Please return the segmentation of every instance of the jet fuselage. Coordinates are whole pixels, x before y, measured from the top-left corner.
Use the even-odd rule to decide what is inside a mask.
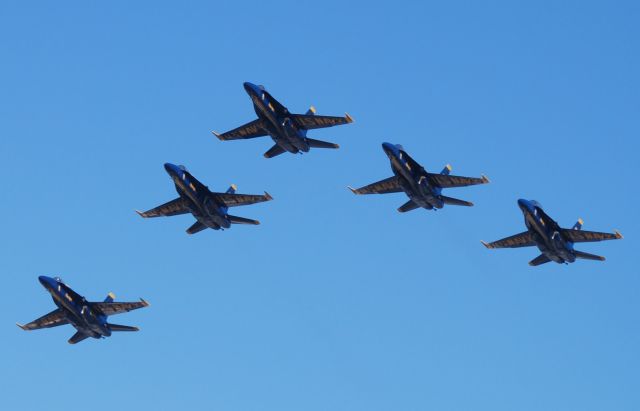
[[[107,317],[101,313],[94,310],[84,297],[79,295],[59,279],[45,276],[40,276],[39,281],[42,285],[51,295],[55,304],[64,312],[68,321],[76,330],[94,338],[107,337],[111,335],[111,331],[107,323]]]
[[[308,152],[310,147],[306,139],[306,130],[300,130],[290,118],[290,113],[288,109],[281,104],[266,91],[262,88],[246,81],[243,85],[245,90],[252,100],[256,114],[262,120],[266,128],[265,130],[279,147],[291,153]]]
[[[201,183],[187,171],[182,167],[167,162],[164,166],[166,171],[174,182],[177,191],[181,198],[187,201],[189,210],[197,221],[210,228],[216,230],[229,228],[231,224],[227,216],[227,212],[228,208],[222,202],[217,201],[215,197],[206,186]]]
[[[431,210],[435,208],[439,209],[445,205],[440,197],[441,189],[431,184],[423,167],[421,166],[406,153],[395,145],[390,143],[383,143],[382,148],[390,160],[392,172],[396,175],[403,190],[409,198],[421,207]]]
[[[518,205],[523,213],[526,227],[532,232],[537,246],[543,255],[557,263],[571,263],[576,260],[576,256],[574,252],[573,243],[565,239],[562,234],[560,226],[543,211],[541,207],[537,202],[523,199],[518,199]]]

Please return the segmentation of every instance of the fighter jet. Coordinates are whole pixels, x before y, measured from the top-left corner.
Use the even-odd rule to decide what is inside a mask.
[[[179,197],[164,204],[145,212],[135,211],[144,218],[148,218],[164,216],[171,216],[190,213],[198,220],[185,231],[189,234],[194,234],[207,228],[217,230],[230,228],[231,224],[247,224],[258,225],[260,221],[229,215],[227,211],[229,207],[242,206],[272,200],[271,196],[267,192],[263,195],[256,195],[236,194],[237,187],[232,184],[225,193],[212,192],[188,172],[185,167],[166,163],[164,167],[174,183]]]
[[[402,146],[383,142],[382,147],[389,159],[394,176],[388,178],[357,189],[349,188],[354,194],[381,194],[403,192],[411,199],[399,208],[398,212],[407,212],[421,207],[430,210],[442,208],[446,204],[464,206],[472,206],[474,203],[445,196],[441,194],[443,188],[461,187],[470,185],[485,184],[489,182],[486,176],[479,178],[455,176],[449,174],[452,166],[448,165],[438,174],[428,172],[404,151]]]
[[[55,304],[58,308],[26,325],[16,324],[24,330],[34,330],[44,328],[49,328],[67,324],[71,325],[78,331],[67,341],[71,344],[75,344],[89,337],[98,339],[108,337],[115,331],[139,331],[137,327],[113,324],[107,322],[107,317],[145,307],[149,305],[143,298],[138,302],[114,302],[115,296],[110,292],[103,302],[89,302],[66,285],[59,277],[53,278],[41,275],[38,280],[51,295]]]
[[[583,252],[573,249],[574,243],[581,242],[591,242],[624,238],[617,230],[613,234],[599,232],[585,231],[581,230],[583,223],[582,218],[570,229],[562,228],[544,212],[541,205],[533,200],[518,199],[518,205],[524,215],[527,231],[490,243],[482,242],[488,249],[501,248],[513,248],[535,246],[543,253],[528,263],[532,266],[537,266],[552,261],[562,264],[573,263],[577,258],[582,259],[605,261],[604,257]]]
[[[307,138],[307,130],[330,127],[353,122],[352,118],[346,113],[345,117],[323,116],[315,115],[316,111],[313,106],[304,114],[293,114],[265,90],[264,86],[245,82],[243,87],[252,100],[258,119],[227,132],[221,134],[215,132],[211,132],[222,141],[255,138],[269,135],[276,144],[263,155],[267,158],[271,158],[286,152],[294,153],[307,152],[312,148],[339,148],[338,144]]]

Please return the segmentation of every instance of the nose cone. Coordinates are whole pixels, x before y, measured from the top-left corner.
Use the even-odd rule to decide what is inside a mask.
[[[164,166],[165,169],[168,174],[172,176],[175,175],[179,174],[180,168],[177,166],[173,164],[169,163],[165,163]]]
[[[57,283],[53,278],[45,276],[39,276],[38,279],[42,286],[46,288],[46,289],[50,289],[55,288],[55,287]]]
[[[260,92],[260,87],[252,83],[248,82],[245,82],[244,81],[243,86],[245,90],[249,95],[254,94],[258,95]]]
[[[398,150],[397,146],[391,143],[385,142],[383,144],[382,142],[382,147],[385,153],[389,156],[398,154]]]
[[[533,212],[531,211],[535,208],[530,200],[522,199],[518,199],[517,203],[518,203],[519,208],[524,211],[528,211]]]

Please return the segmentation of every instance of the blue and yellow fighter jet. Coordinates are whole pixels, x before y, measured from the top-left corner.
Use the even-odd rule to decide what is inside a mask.
[[[139,331],[137,327],[113,324],[107,322],[107,317],[145,307],[149,305],[143,298],[138,302],[114,302],[115,296],[110,292],[103,302],[89,302],[66,285],[59,277],[53,278],[41,275],[38,280],[51,295],[55,304],[59,308],[25,325],[16,324],[24,330],[34,330],[44,328],[49,328],[67,324],[71,324],[77,331],[68,341],[71,344],[75,344],[89,337],[98,339],[107,337],[116,331]]]
[[[389,159],[394,176],[357,189],[349,188],[354,194],[381,194],[403,192],[411,199],[399,208],[398,212],[407,212],[421,207],[429,210],[442,208],[445,204],[463,206],[473,206],[473,203],[466,201],[444,196],[441,193],[443,188],[459,187],[489,183],[487,176],[479,178],[456,176],[450,175],[451,168],[449,164],[438,174],[428,172],[405,152],[402,146],[383,142],[382,147]]]
[[[141,216],[146,218],[177,215],[190,213],[198,220],[185,231],[189,234],[194,234],[207,228],[217,230],[229,228],[233,224],[247,224],[258,225],[260,221],[229,215],[227,211],[229,207],[242,206],[272,200],[272,198],[266,191],[264,195],[235,194],[237,187],[232,184],[225,193],[212,192],[188,172],[185,167],[166,163],[164,167],[174,183],[179,197],[164,204],[145,212],[135,211]]]
[[[501,248],[514,248],[536,246],[543,253],[528,263],[532,266],[537,266],[552,261],[562,264],[572,263],[577,259],[583,259],[604,261],[605,257],[578,251],[573,248],[575,242],[590,242],[619,239],[623,238],[619,232],[609,233],[586,231],[581,230],[583,223],[582,218],[570,229],[562,228],[544,212],[540,204],[533,200],[518,199],[518,205],[524,215],[527,231],[490,243],[481,241],[484,246],[490,249]]]
[[[267,92],[263,86],[245,82],[244,88],[252,100],[258,119],[227,132],[220,134],[214,131],[213,134],[222,141],[255,138],[269,135],[276,144],[263,155],[267,158],[271,158],[286,152],[295,153],[307,152],[312,148],[339,148],[338,144],[307,138],[307,130],[336,126],[353,122],[352,118],[346,113],[345,117],[325,116],[318,116],[313,106],[304,114],[293,114]]]

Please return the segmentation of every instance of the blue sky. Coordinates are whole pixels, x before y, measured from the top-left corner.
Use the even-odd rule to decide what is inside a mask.
[[[367,2],[155,2],[64,3],[10,1],[0,4],[0,119],[0,159],[4,167],[0,272],[5,292],[0,316],[2,409],[64,410],[81,405],[97,410],[127,409],[259,410],[636,410],[640,408],[639,307],[637,193],[640,96],[640,6],[635,2],[399,2],[383,5]],[[313,103],[320,114],[339,115],[347,111],[357,120],[353,125],[309,132],[311,137],[340,143],[340,150],[314,150],[307,155],[263,159],[270,139],[220,143],[209,131],[225,131],[255,118],[242,84],[244,80],[262,84],[293,112],[303,112]],[[394,210],[407,200],[403,195],[356,197],[347,190],[391,175],[380,142],[400,143],[430,171],[451,163],[455,174],[490,176],[491,185],[448,191],[449,195],[473,201],[477,206],[400,214]],[[238,215],[261,220],[262,226],[237,226],[225,232],[183,233],[193,220],[188,216],[143,221],[135,213],[176,197],[162,165],[166,161],[182,164],[212,189],[223,190],[234,182],[242,193],[271,192],[275,201],[239,209]],[[141,326],[141,332],[70,346],[71,326],[26,333],[14,326],[50,311],[54,305],[36,279],[39,274],[58,275],[87,298],[100,301],[111,290],[122,300],[148,299],[150,308],[117,317],[114,322]],[[494,240],[524,230],[516,198],[536,198],[561,225],[569,226],[582,216],[587,230],[622,230],[624,241],[581,245],[581,250],[607,256],[607,261],[528,267],[537,249],[485,250],[478,240]]]

